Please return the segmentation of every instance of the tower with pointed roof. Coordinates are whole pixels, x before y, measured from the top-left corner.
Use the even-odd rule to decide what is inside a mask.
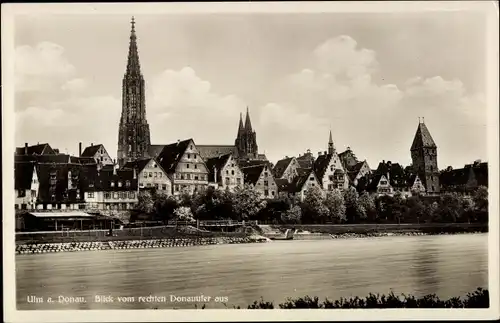
[[[253,129],[251,123],[248,106],[247,108],[245,122],[243,125],[242,114],[240,114],[239,126],[238,131],[237,137],[235,141],[235,144],[239,159],[248,159],[252,160],[254,159],[258,159],[258,148],[256,138],[256,133]]]
[[[437,147],[428,129],[423,121],[419,120],[419,122],[413,142],[410,148],[413,167],[413,171],[419,176],[425,187],[427,193],[439,193],[440,189],[439,180],[439,171],[437,161]]]
[[[149,125],[146,118],[145,95],[145,82],[140,67],[134,17],[132,17],[131,24],[131,29],[128,58],[126,70],[122,84],[122,109],[119,127],[118,150],[117,154],[118,162],[120,167],[126,163],[141,158],[148,157],[148,151],[150,144],[150,132]]]
[[[335,150],[333,141],[332,137],[332,133],[330,129],[329,137],[328,146],[328,154],[333,154]]]

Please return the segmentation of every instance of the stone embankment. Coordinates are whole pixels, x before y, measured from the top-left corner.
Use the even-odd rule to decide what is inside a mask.
[[[16,246],[16,254],[35,254],[61,252],[90,251],[103,250],[132,249],[155,248],[181,247],[192,246],[227,244],[254,243],[259,242],[264,242],[268,241],[266,238],[258,236],[250,236],[246,237],[212,237],[190,238],[171,238],[165,239],[143,240],[111,241],[78,242],[60,243],[26,244],[21,244]]]

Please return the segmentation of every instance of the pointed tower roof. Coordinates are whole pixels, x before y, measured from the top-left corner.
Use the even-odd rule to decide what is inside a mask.
[[[135,31],[135,21],[134,17],[132,17],[131,22],[131,33],[130,38],[128,58],[127,65],[127,69],[126,73],[129,74],[141,74],[140,69],[139,57],[138,52],[137,43],[137,39]]]
[[[250,131],[252,131],[252,127],[250,119],[248,105],[247,108],[246,115],[245,126],[245,130]]]
[[[330,129],[329,136],[329,142],[327,143],[332,144],[333,144],[332,133]]]
[[[239,125],[238,130],[238,135],[242,133],[243,131],[244,133],[244,127],[242,117],[242,113],[240,113]]]
[[[437,147],[429,131],[424,123],[419,121],[419,124],[412,144],[411,149],[412,150],[423,148],[437,148]]]

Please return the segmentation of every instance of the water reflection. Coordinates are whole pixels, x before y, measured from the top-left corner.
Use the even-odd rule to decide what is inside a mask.
[[[64,253],[17,256],[17,300],[19,309],[134,309],[163,308],[194,308],[194,303],[171,303],[117,302],[116,297],[157,295],[170,299],[170,295],[185,296],[207,295],[212,297],[212,301],[207,304],[207,308],[225,308],[224,304],[213,302],[216,296],[228,297],[227,307],[240,306],[244,307],[261,297],[276,304],[284,302],[287,297],[296,297],[308,295],[332,299],[353,296],[365,296],[369,293],[387,293],[391,291],[419,296],[430,293],[435,293],[442,298],[462,296],[478,287],[487,287],[487,234],[419,237],[394,237],[362,239],[303,241],[283,241],[264,244],[224,245],[163,249],[144,249],[111,251]],[[61,295],[86,297],[89,302],[82,304],[28,304],[25,299],[29,295],[48,297]],[[95,303],[95,295],[112,296],[116,301],[111,303]]]

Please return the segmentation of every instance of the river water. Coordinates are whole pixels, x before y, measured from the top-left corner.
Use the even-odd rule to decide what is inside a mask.
[[[433,236],[365,238],[361,239],[302,241],[277,241],[268,243],[149,249],[117,250],[27,255],[16,255],[17,304],[19,310],[38,309],[110,309],[193,308],[204,303],[209,308],[231,308],[235,305],[245,307],[261,297],[276,304],[284,302],[287,297],[296,297],[308,295],[332,299],[353,296],[365,297],[370,293],[387,293],[391,291],[419,296],[434,293],[441,298],[463,296],[479,287],[488,288],[487,234],[465,234]],[[198,302],[171,298],[202,295],[212,297]],[[51,296],[53,303],[47,302]]]

